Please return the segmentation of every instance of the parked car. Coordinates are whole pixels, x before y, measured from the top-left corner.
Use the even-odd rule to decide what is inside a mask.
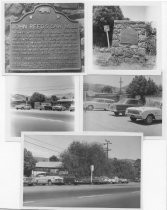
[[[52,110],[52,107],[50,103],[43,103],[37,108],[40,110]]]
[[[145,123],[149,125],[153,123],[153,121],[158,120],[162,120],[162,109],[157,107],[131,107],[126,110],[126,115],[130,117],[131,121],[135,122],[135,121],[139,119],[140,120],[144,120]]]
[[[64,184],[64,181],[62,177],[54,175],[50,175],[45,173],[40,174],[36,175],[35,180],[35,184],[47,185],[48,183],[48,185],[57,184]]]
[[[75,185],[82,184],[91,184],[91,180],[90,177],[88,178],[76,178],[74,183]]]
[[[108,179],[107,181],[104,177],[94,177],[92,181],[94,185],[95,184],[107,184],[108,183]]]
[[[35,185],[35,181],[34,177],[28,177],[24,176],[23,180],[23,184],[28,186],[32,186]]]
[[[67,108],[61,105],[56,105],[52,107],[52,110],[55,111],[65,111],[66,109]]]
[[[119,178],[117,177],[113,177],[110,182],[110,183],[114,184],[118,184],[119,182]]]
[[[75,106],[73,105],[71,105],[69,109],[70,112],[75,111]]]
[[[119,183],[125,184],[129,183],[128,179],[125,179],[119,178]]]
[[[31,106],[29,105],[23,104],[19,104],[21,105],[17,105],[15,108],[18,110],[20,109],[23,110],[30,110],[31,108]]]
[[[123,115],[125,115],[126,109],[130,107],[137,107],[142,106],[142,104],[140,100],[131,98],[123,98],[125,99],[121,99],[119,102],[111,104],[110,106],[110,110],[112,113],[113,111],[116,116],[117,116],[121,113]]]
[[[76,177],[72,175],[66,175],[62,178],[64,179],[64,184],[71,185],[71,184],[75,184],[76,180]]]
[[[111,99],[99,98],[95,98],[90,101],[86,101],[84,104],[84,108],[85,110],[89,110],[91,111],[95,109],[107,110],[105,111],[109,110],[110,103],[111,104],[115,102],[115,101]]]

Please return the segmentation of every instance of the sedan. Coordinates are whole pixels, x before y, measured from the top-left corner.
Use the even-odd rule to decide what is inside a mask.
[[[52,110],[55,111],[65,111],[66,109],[67,108],[61,105],[56,105],[52,107]]]
[[[114,103],[115,101],[111,99],[99,98],[94,98],[94,99],[90,101],[86,101],[84,104],[84,109],[87,110],[91,111],[95,109],[105,110],[105,111],[109,110],[110,104]]]

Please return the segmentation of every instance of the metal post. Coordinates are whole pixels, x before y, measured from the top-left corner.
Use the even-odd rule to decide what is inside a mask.
[[[107,38],[108,48],[110,48],[110,44],[109,40],[108,31],[106,31]]]

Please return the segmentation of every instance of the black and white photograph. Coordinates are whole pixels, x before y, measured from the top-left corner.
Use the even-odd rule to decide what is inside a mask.
[[[23,150],[23,207],[60,207],[117,208],[133,208],[137,209],[141,208],[141,185],[142,181],[141,176],[142,166],[141,168],[142,135],[138,133],[134,134],[102,134],[98,135],[94,134],[69,134],[65,135],[53,134],[28,133],[29,132],[23,134],[24,143]]]
[[[5,6],[5,70],[6,73],[41,73],[39,72],[48,73],[78,73],[84,71],[84,3],[58,3],[47,3],[43,4],[37,3],[6,3]]]
[[[150,6],[134,5],[132,6],[120,5],[115,6],[111,5],[105,6],[101,5],[93,6],[93,56],[92,60],[93,64],[93,68],[100,70],[153,70],[157,69],[157,54],[158,50],[157,45],[158,45],[157,36],[158,25],[160,10],[159,6]]]
[[[84,131],[100,131],[133,132],[142,132],[146,136],[162,136],[162,79],[161,75],[136,75],[138,76],[126,75],[121,76],[115,75],[94,75],[84,76],[83,93],[83,123]]]
[[[44,77],[40,76],[36,77],[30,76],[14,76],[7,78],[7,99],[6,116],[7,121],[6,124],[6,135],[13,137],[21,137],[21,131],[74,131],[75,127],[74,121],[75,119],[75,82],[73,76],[64,76],[52,77],[46,76]]]

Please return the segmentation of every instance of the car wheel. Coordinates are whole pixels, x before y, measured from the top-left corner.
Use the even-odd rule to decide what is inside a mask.
[[[146,119],[145,120],[145,121],[147,125],[151,125],[153,121],[154,118],[153,115],[148,115]]]
[[[94,109],[93,105],[90,105],[86,108],[90,111],[92,111]]]
[[[118,116],[119,114],[119,112],[114,112],[115,116]]]
[[[131,121],[135,122],[136,120],[136,118],[135,118],[131,116],[131,118],[130,116]]]

